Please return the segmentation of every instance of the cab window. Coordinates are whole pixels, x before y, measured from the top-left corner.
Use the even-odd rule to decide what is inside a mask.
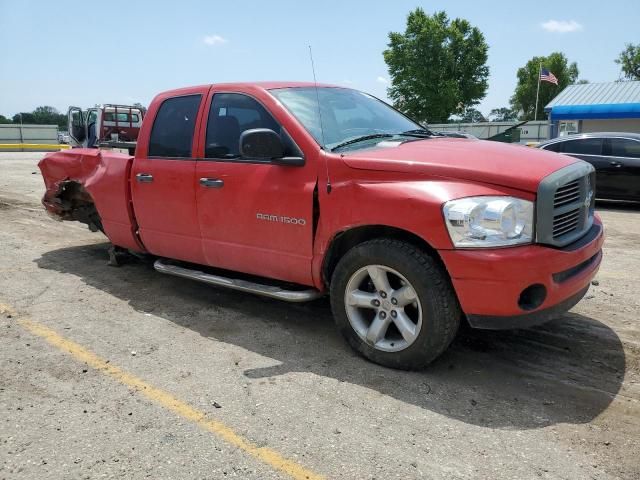
[[[148,153],[149,157],[187,158],[192,156],[192,145],[196,119],[197,114],[201,99],[201,95],[191,95],[166,99],[161,105],[155,118],[151,133]]]
[[[231,93],[214,94],[209,114],[206,135],[205,158],[232,159],[240,157],[239,142],[241,133],[248,129],[261,128],[267,128],[273,130],[277,133],[281,133],[280,125],[276,121],[258,101],[246,95]]]

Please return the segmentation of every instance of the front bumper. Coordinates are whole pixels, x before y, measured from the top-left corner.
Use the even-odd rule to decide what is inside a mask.
[[[462,309],[473,327],[491,329],[522,328],[549,320],[569,310],[584,296],[601,263],[604,238],[602,223],[596,215],[593,226],[585,236],[573,243],[562,248],[553,248],[538,244],[507,248],[484,250],[448,250],[439,252],[450,275]],[[532,287],[544,292],[543,297],[539,295],[534,305],[523,300],[525,289]]]

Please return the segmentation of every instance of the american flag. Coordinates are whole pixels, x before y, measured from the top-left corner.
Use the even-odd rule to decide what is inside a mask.
[[[554,74],[552,73],[548,70],[544,68],[541,68],[540,73],[540,80],[542,81],[546,81],[553,84],[558,85],[558,81]]]

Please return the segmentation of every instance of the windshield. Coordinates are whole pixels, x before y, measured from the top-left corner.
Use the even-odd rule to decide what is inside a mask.
[[[308,87],[296,87],[269,90],[302,124],[305,128],[323,148],[330,150],[343,147],[358,148],[371,146],[370,141],[378,142],[385,137],[390,137],[407,132],[423,131],[423,127],[409,119],[383,102],[365,93],[350,89],[330,87]],[[322,125],[321,130],[318,104],[319,100]]]

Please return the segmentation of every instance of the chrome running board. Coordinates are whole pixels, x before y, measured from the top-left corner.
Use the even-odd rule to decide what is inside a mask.
[[[260,284],[244,280],[228,278],[178,266],[164,263],[160,258],[154,262],[154,268],[158,271],[162,273],[190,279],[213,285],[225,287],[232,289],[256,294],[290,302],[304,302],[314,300],[323,296],[323,293],[315,289],[310,289],[297,291],[293,290],[286,290],[280,287]]]

